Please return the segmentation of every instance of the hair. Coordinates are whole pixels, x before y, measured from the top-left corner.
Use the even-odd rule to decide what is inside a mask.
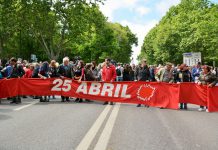
[[[211,67],[207,65],[205,65],[204,64],[203,69],[206,69],[209,73],[211,71]]]
[[[49,70],[49,63],[46,61],[42,63],[41,69],[46,72]]]
[[[69,61],[69,57],[64,57],[63,59],[63,63],[66,61],[70,62]]]
[[[34,71],[34,67],[35,68],[33,64],[30,64],[29,66],[30,70],[32,68]]]
[[[186,65],[187,64],[182,64],[177,67],[181,70],[183,70]]]
[[[94,65],[95,68],[97,65],[96,61],[94,61],[90,62]]]
[[[50,65],[52,67],[58,67],[56,65],[56,61],[55,60],[51,60]]]
[[[108,57],[105,58],[105,59],[110,62],[111,62],[111,59]]]
[[[12,61],[13,62],[17,62],[17,59],[14,57],[13,57],[10,59],[10,63]]]
[[[30,68],[30,64],[27,63],[25,66],[26,68]]]
[[[166,65],[173,66],[173,64],[168,62],[167,61]]]
[[[29,62],[27,60],[23,60],[23,63],[26,64]]]
[[[85,64],[83,60],[78,61],[80,62],[80,67],[83,68],[85,67]]]
[[[92,63],[87,63],[85,67],[85,69],[90,69],[92,67]]]
[[[101,63],[100,67],[101,65],[101,69],[102,68],[107,65],[106,64],[104,61],[103,63]]]

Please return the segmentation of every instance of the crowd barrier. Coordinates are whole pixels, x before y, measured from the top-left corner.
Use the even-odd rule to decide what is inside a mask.
[[[58,95],[81,98],[92,100],[105,101],[109,101],[125,103],[143,104],[148,105],[154,107],[161,107],[171,109],[178,109],[178,103],[187,103],[199,105],[208,107],[209,112],[214,112],[218,111],[218,87],[209,88],[202,85],[200,86],[194,83],[186,83],[174,84],[151,82],[87,82],[79,82],[69,79],[62,79],[58,78],[52,79],[32,79],[19,78],[15,79],[4,79],[0,80],[0,98],[13,97],[13,96],[22,95],[47,96],[45,95]]]

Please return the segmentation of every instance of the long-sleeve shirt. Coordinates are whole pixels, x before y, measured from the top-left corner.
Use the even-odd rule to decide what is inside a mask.
[[[115,66],[111,65],[109,66],[104,66],[102,70],[102,81],[106,81],[109,82],[117,80],[116,79],[116,70]]]

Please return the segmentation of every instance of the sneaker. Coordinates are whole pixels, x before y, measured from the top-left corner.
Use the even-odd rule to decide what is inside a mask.
[[[107,105],[108,103],[109,102],[104,102],[103,105]]]
[[[85,101],[89,103],[93,102],[93,101],[86,99]]]
[[[82,103],[83,101],[83,99],[79,99],[79,101],[77,102]]]
[[[206,112],[209,113],[209,111],[210,110],[206,109]]]
[[[141,107],[141,104],[139,104],[135,107]]]
[[[204,111],[206,109],[202,108],[199,108],[198,111]]]
[[[81,99],[77,98],[76,97],[75,102],[77,102]]]

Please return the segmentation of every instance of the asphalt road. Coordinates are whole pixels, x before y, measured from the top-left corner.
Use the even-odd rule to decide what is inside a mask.
[[[189,111],[182,111],[153,108],[148,108],[142,107],[138,108],[134,105],[124,104],[120,104],[103,106],[102,102],[84,103],[77,103],[73,102],[67,103],[61,103],[59,98],[48,103],[40,103],[36,100],[29,98],[23,100],[22,105],[10,105],[8,100],[3,100],[0,106],[0,150],[87,150],[173,150],[218,150],[218,113],[197,112],[198,107],[193,105],[189,105]]]

